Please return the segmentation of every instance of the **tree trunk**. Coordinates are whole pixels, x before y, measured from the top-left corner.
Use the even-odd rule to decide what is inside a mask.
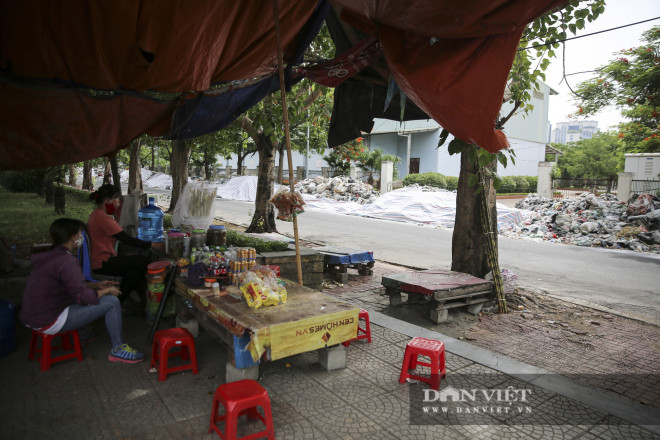
[[[110,161],[108,158],[104,158],[104,169],[103,180],[103,184],[110,184],[111,182],[111,166]]]
[[[238,148],[237,159],[237,176],[242,176],[242,166],[244,157],[242,153],[243,153],[243,148],[242,146]]]
[[[171,140],[172,150],[172,154],[170,163],[172,178],[172,189],[170,205],[168,212],[172,213],[185,185],[188,180],[188,167],[191,150],[190,146],[183,140]]]
[[[82,189],[93,191],[92,170],[92,165],[91,161],[84,161],[83,164],[83,174]]]
[[[154,172],[156,171],[155,154],[155,147],[152,143],[151,148],[151,171]]]
[[[75,168],[75,164],[70,164],[69,167],[69,174],[68,185],[73,187],[74,186],[76,185],[76,179]]]
[[[120,176],[118,168],[118,164],[116,156],[110,159],[110,160],[112,179],[113,184],[121,196],[122,192],[120,178]]]
[[[477,186],[468,186],[468,178],[477,171],[477,167],[469,159],[469,151],[464,151],[461,155],[461,166],[457,191],[455,225],[452,238],[452,263],[451,270],[470,274],[477,277],[483,277],[491,270],[486,251],[486,236],[483,229],[481,218],[481,198],[486,195],[491,218],[491,231],[495,231],[493,235],[497,249],[497,214],[495,204],[495,192],[492,185],[492,179],[486,179],[486,187],[483,192],[475,195]]]
[[[262,233],[265,232],[277,232],[273,205],[269,201],[273,194],[274,164],[275,147],[266,139],[262,139],[262,141],[258,147],[259,157],[257,190],[255,204],[255,211],[250,225],[246,232]]]
[[[141,176],[141,161],[140,157],[141,143],[139,139],[132,142],[129,148],[129,171],[128,194],[133,194],[137,190],[143,191],[143,184]]]
[[[279,166],[277,178],[277,183],[282,184],[283,178],[283,172],[284,156],[285,146],[283,142],[279,149],[279,157],[278,166]]]
[[[63,186],[60,184],[55,187],[54,192],[54,198],[53,202],[54,206],[54,213],[57,215],[65,215],[66,210],[65,207],[66,201],[65,192]]]
[[[212,179],[210,162],[209,157],[208,151],[204,150],[203,154],[204,174],[205,180],[208,181]]]

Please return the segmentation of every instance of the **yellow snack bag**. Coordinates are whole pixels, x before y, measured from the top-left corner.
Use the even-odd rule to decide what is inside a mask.
[[[249,283],[240,287],[241,291],[242,291],[247,302],[249,307],[257,309],[263,305],[262,293],[260,287],[255,283]]]
[[[280,301],[279,298],[278,294],[272,290],[268,288],[264,288],[262,291],[262,295],[261,296],[263,301],[263,305],[265,306],[278,305]]]

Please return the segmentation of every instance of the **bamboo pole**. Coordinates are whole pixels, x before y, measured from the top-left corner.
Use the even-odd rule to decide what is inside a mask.
[[[508,313],[506,298],[504,292],[503,281],[501,275],[497,247],[495,243],[495,235],[497,231],[493,231],[493,227],[487,199],[488,189],[486,185],[488,183],[484,176],[485,172],[477,163],[477,171],[480,176],[480,180],[483,190],[480,195],[481,203],[481,218],[484,236],[486,244],[487,257],[491,268],[496,296],[500,313]]]
[[[278,8],[278,0],[272,0],[277,48],[278,65],[278,69],[281,97],[283,112],[286,144],[289,174],[289,181],[291,194],[293,195],[295,191],[290,137],[288,111],[284,79],[282,45],[280,31]],[[296,255],[296,261],[298,280],[298,284],[302,286],[303,284],[298,229],[297,216],[294,212],[293,217],[293,225]]]

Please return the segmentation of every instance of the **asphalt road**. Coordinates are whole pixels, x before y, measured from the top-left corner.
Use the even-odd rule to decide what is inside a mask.
[[[656,254],[643,254],[630,251],[580,247],[571,245],[537,242],[499,237],[500,266],[517,273],[519,286],[531,289],[540,289],[549,294],[578,303],[593,306],[660,325],[660,257]],[[420,268],[442,267],[450,268],[452,229],[440,229],[403,223],[313,211],[309,211],[299,216],[298,222],[300,238],[327,245],[370,250],[377,260]],[[216,216],[228,222],[248,226],[254,209],[254,203],[217,199]],[[277,221],[278,232],[293,237],[293,223]]]

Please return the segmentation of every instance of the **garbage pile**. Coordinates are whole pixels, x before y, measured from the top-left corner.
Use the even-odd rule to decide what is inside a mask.
[[[636,251],[660,253],[660,200],[646,193],[632,200],[627,204],[620,201],[612,194],[597,195],[587,192],[580,194],[577,198],[560,200],[546,198],[536,194],[531,194],[516,204],[516,208],[534,212],[537,215],[507,231],[503,231],[502,235],[542,241],[560,242],[582,246],[628,249]]]
[[[296,183],[295,189],[302,194],[308,194],[339,201],[352,201],[361,204],[370,204],[378,197],[379,193],[370,184],[344,176],[337,176],[332,178],[328,178],[321,176],[316,177],[304,180]]]

